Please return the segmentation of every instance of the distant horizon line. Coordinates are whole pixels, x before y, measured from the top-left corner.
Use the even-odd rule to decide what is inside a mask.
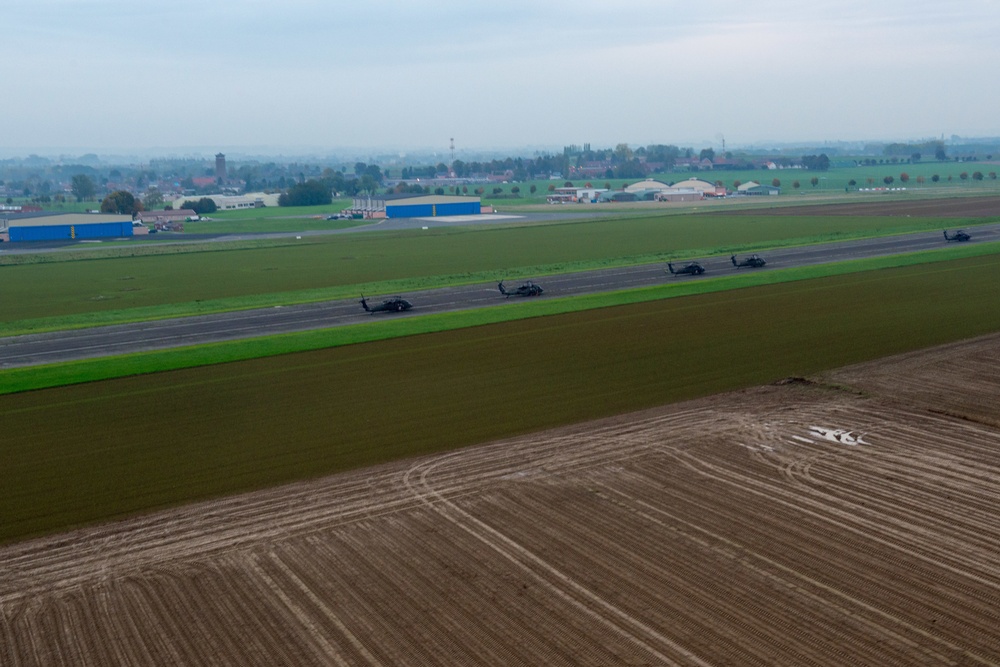
[[[353,159],[365,156],[371,158],[388,156],[403,157],[410,155],[437,155],[450,158],[452,151],[448,146],[344,146],[328,147],[312,145],[224,145],[212,147],[204,145],[170,147],[152,146],[139,148],[68,146],[28,147],[0,146],[0,160],[23,159],[34,157],[49,159],[62,159],[94,156],[98,158],[139,158],[150,159],[189,158],[212,159],[219,153],[246,158],[281,158],[285,159],[347,157]],[[902,139],[768,140],[730,144],[725,151],[767,150],[801,148],[841,147],[862,145],[942,141],[946,144],[1000,142],[1000,135],[988,136],[963,136],[951,135],[947,137],[926,137]],[[499,153],[512,156],[545,152],[552,154],[562,153],[567,146],[595,145],[593,141],[558,145],[550,144],[529,144],[517,146],[467,146],[455,149],[455,155],[491,153]],[[619,142],[605,146],[597,145],[599,150],[611,149],[622,143],[635,148],[653,145],[669,145],[700,150],[705,148],[718,149],[715,140],[674,142]]]

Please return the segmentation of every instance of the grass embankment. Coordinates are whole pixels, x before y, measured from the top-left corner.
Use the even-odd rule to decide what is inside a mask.
[[[879,217],[740,216],[700,215],[696,216],[647,216],[531,226],[473,227],[309,237],[251,247],[204,243],[185,253],[182,246],[164,246],[165,255],[121,257],[0,267],[6,292],[19,298],[0,301],[0,336],[342,298],[359,294],[383,294],[508,278],[547,275],[569,271],[765,249],[775,247],[939,228],[938,221]],[[46,257],[59,260],[58,252]]]
[[[0,542],[195,500],[267,486],[764,383],[1000,330],[1000,309],[982,306],[1000,301],[1000,257],[994,255],[627,305],[212,366],[4,396],[0,398],[5,434],[0,456],[4,493],[0,495]]]

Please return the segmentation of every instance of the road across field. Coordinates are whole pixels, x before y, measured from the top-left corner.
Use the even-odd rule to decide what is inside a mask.
[[[0,367],[9,368],[54,363],[318,329],[360,323],[371,317],[408,317],[516,303],[519,299],[504,300],[493,283],[411,292],[402,295],[415,305],[409,313],[367,315],[355,299],[342,300],[74,330],[0,338]],[[664,271],[665,263],[658,263],[554,275],[538,279],[546,291],[542,298],[574,296],[659,285],[669,281],[696,280],[735,272],[727,257],[689,258],[701,262],[707,270],[703,277],[671,276]],[[761,253],[769,263],[762,269],[739,269],[743,271],[769,270],[891,255],[946,247],[941,232],[922,232],[897,236],[855,240],[774,250]],[[975,227],[972,243],[1000,240],[1000,223]],[[368,296],[374,304],[381,298]]]

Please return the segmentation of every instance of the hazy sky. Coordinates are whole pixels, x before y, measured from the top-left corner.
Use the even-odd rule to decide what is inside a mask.
[[[724,135],[728,147],[773,141],[820,141],[1000,135],[1000,89],[995,68],[1000,60],[1000,0],[755,0],[618,0],[614,2],[586,0],[363,0],[174,0],[3,0],[0,57],[4,95],[0,113],[0,150],[127,150],[257,146],[329,149],[340,147],[446,148],[452,136],[458,148],[503,148],[591,143],[595,147],[665,143],[718,148]]]

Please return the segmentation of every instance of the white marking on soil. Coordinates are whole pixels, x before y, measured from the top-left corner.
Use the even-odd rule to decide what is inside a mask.
[[[809,435],[829,441],[852,446],[860,444],[866,445],[871,444],[863,440],[864,433],[856,437],[851,434],[854,432],[843,429],[828,429],[823,427],[811,426]]]
[[[791,437],[795,440],[805,443],[810,444],[816,444],[815,441],[811,440],[811,439],[796,435],[792,435]]]

